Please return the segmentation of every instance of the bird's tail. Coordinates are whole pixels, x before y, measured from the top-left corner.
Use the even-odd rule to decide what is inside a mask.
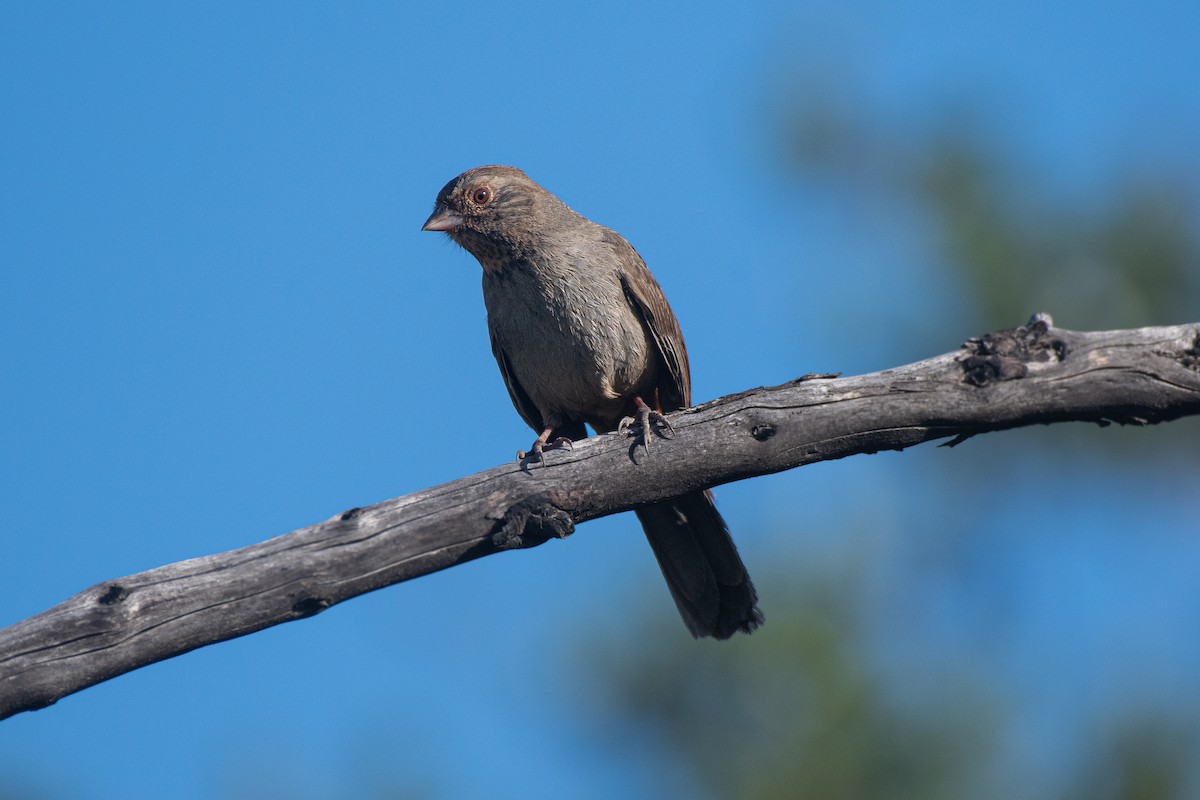
[[[763,622],[762,612],[757,608],[757,595],[724,521],[715,506],[710,492],[702,491],[636,510],[637,514],[685,624],[696,638],[710,636],[719,639],[727,639],[738,631],[751,632]]]

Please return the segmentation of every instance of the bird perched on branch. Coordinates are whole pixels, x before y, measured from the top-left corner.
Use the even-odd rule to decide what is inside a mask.
[[[634,248],[616,232],[585,219],[515,167],[485,166],[466,171],[446,184],[422,230],[443,232],[474,256],[483,268],[483,290],[492,348],[513,404],[538,435],[527,457],[541,462],[544,450],[587,437],[585,423],[601,434],[636,425],[648,450],[654,427],[671,430],[662,413],[690,406],[690,368],[679,324],[656,280]],[[693,635],[724,639],[739,631],[752,632],[762,621],[754,588],[710,492],[700,491],[636,510],[684,622]]]

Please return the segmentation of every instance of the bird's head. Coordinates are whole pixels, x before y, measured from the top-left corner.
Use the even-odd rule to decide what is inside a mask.
[[[421,230],[443,232],[475,256],[487,270],[492,264],[518,255],[537,239],[547,205],[554,203],[553,195],[534,182],[522,171],[513,167],[493,165],[471,169],[453,179],[439,192],[433,212],[423,225]]]

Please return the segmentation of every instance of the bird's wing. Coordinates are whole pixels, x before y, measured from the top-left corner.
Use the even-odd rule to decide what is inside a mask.
[[[690,406],[690,372],[688,358],[681,330],[677,319],[669,306],[661,288],[636,250],[615,232],[607,231],[605,237],[617,252],[621,266],[621,281],[624,292],[631,306],[641,317],[653,340],[665,368],[660,374],[658,383],[659,399],[662,410],[667,411]]]
[[[490,338],[492,351],[498,365],[511,400],[514,406],[522,418],[531,428],[540,433],[542,429],[542,415],[515,377],[507,355],[501,347],[496,338],[493,334]]]
[[[526,424],[540,434],[544,425],[543,416],[516,378],[507,355],[493,334],[491,339],[492,352],[497,362],[512,403]],[[552,440],[564,436],[574,441],[586,438],[587,433],[583,423],[577,420],[567,420],[552,433]]]

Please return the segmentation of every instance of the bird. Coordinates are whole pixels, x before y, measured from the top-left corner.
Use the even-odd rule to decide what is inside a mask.
[[[538,436],[528,453],[518,452],[518,458],[543,461],[546,449],[565,448],[587,437],[586,424],[599,434],[639,427],[647,454],[653,430],[672,432],[664,413],[691,406],[690,367],[680,326],[659,285],[636,250],[617,232],[586,219],[515,166],[487,165],[465,171],[444,185],[422,230],[444,233],[479,261],[491,347],[514,407]],[[635,510],[685,625],[694,637],[729,638],[739,631],[750,633],[763,622],[754,586],[710,491],[704,489]]]

